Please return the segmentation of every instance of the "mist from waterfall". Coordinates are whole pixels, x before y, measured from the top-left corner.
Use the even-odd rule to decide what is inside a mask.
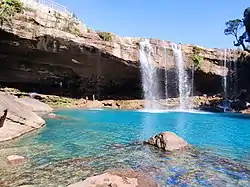
[[[192,89],[188,81],[188,77],[187,70],[186,72],[182,54],[181,45],[178,46],[177,44],[173,43],[172,44],[172,49],[174,54],[175,60],[177,64],[178,70],[177,74],[178,72],[179,94],[180,104],[179,109],[182,110],[188,109],[191,106],[189,100],[190,94]]]
[[[146,39],[140,42],[140,67],[142,76],[142,80],[144,96],[144,105],[145,109],[159,109],[158,99],[159,89],[158,83],[157,70],[155,66],[153,65],[152,60],[152,55],[153,49],[148,39]]]

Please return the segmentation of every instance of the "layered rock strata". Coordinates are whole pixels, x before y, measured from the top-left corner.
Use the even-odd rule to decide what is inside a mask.
[[[120,37],[112,33],[100,32],[93,31],[76,18],[69,14],[45,7],[42,5],[36,6],[32,4],[28,3],[24,0],[25,9],[23,13],[15,16],[12,21],[12,26],[4,24],[0,33],[0,61],[1,65],[0,74],[0,82],[1,86],[15,87],[25,91],[68,96],[71,97],[87,97],[91,98],[94,94],[96,99],[142,99],[142,93],[139,56],[139,43],[145,39],[140,38],[126,37]],[[221,82],[221,77],[229,71],[222,66],[224,58],[224,50],[218,49],[209,49],[198,46],[181,44],[184,59],[187,69],[196,68],[194,81],[196,94],[204,93],[213,94],[222,91]],[[153,49],[152,56],[152,62],[158,69],[157,73],[160,78],[160,85],[164,87],[165,71],[168,70],[168,83],[171,91],[170,96],[175,97],[178,95],[176,91],[176,64],[171,46],[172,42],[153,39],[149,39]],[[240,53],[239,51],[228,50],[227,57],[228,61],[233,61],[239,57]],[[202,63],[200,63],[198,68],[194,61],[194,55],[199,55],[202,59]]]

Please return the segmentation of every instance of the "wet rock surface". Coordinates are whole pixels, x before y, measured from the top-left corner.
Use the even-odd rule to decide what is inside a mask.
[[[126,169],[128,170],[118,170],[108,171],[103,174],[96,176],[90,177],[81,182],[76,183],[71,185],[68,186],[70,187],[78,187],[82,186],[89,187],[157,187],[156,183],[152,181],[149,177],[142,173]]]

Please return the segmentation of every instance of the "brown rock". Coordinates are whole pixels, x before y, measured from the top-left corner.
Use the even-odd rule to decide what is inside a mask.
[[[53,108],[52,108],[47,104],[41,102],[35,99],[31,98],[27,98],[29,97],[25,98],[17,98],[16,101],[26,106],[27,107],[28,107],[34,112],[49,112],[53,111]]]
[[[0,70],[0,80],[6,85],[13,85],[14,82],[16,87],[23,87],[29,90],[40,91],[50,94],[83,97],[96,95],[95,99],[130,99],[141,98],[141,93],[142,89],[141,85],[139,55],[139,42],[144,39],[129,37],[122,37],[112,34],[112,40],[106,41],[100,38],[99,33],[87,28],[77,20],[69,15],[55,13],[45,14],[36,6],[30,9],[24,9],[22,13],[13,17],[11,29],[7,24],[4,24],[0,33],[0,40],[5,42],[1,44],[1,61],[3,65]],[[199,54],[203,61],[200,65],[199,71],[195,71],[195,88],[202,93],[217,93],[221,87],[221,76],[228,70],[218,64],[223,60],[222,50],[216,49],[209,49],[198,47],[200,54]],[[165,68],[172,71],[176,64],[172,48],[172,42],[168,41],[162,41],[155,39],[149,39],[152,46],[152,63],[162,71]],[[183,53],[183,59],[188,69],[194,65],[193,61],[194,49],[198,46],[186,45],[181,46]],[[236,59],[238,55],[233,52],[228,50],[228,59]],[[176,92],[171,90],[171,97],[177,96]],[[174,74],[170,73],[168,77],[172,80]],[[19,61],[27,55],[25,61]],[[70,85],[72,89],[68,89],[66,85]],[[168,84],[172,84],[172,81],[168,81]],[[70,28],[65,29],[70,24]],[[166,67],[166,58],[168,63]],[[21,46],[17,48],[17,44]]]
[[[156,146],[157,147],[166,151],[173,151],[182,149],[188,146],[188,143],[184,140],[176,135],[175,133],[169,132],[163,132],[151,138],[146,142],[145,143]]]
[[[8,163],[12,165],[21,164],[23,164],[25,161],[26,160],[25,157],[17,155],[11,155],[7,157]]]
[[[69,187],[111,187],[115,186],[120,187],[136,187],[138,186],[138,182],[137,179],[133,178],[127,178],[127,179],[125,182],[122,177],[116,175],[112,175],[108,173],[104,173],[104,174],[88,178],[82,182],[70,185]]]
[[[143,174],[132,170],[115,170],[113,171],[108,171],[105,173],[101,175],[90,177],[83,181],[70,185],[68,186],[70,187],[157,187],[157,184],[153,182],[153,181]]]
[[[127,177],[130,178],[136,178],[138,181],[138,186],[136,187],[157,187],[157,184],[148,176],[144,173],[138,172],[131,169],[128,169],[124,170],[117,170],[111,171],[113,170],[108,171],[109,173],[122,177],[125,181]]]

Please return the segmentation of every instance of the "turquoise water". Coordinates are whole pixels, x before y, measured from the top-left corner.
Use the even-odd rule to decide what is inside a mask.
[[[41,182],[49,184],[65,185],[82,180],[91,175],[101,173],[107,169],[114,168],[130,168],[144,172],[148,174],[162,186],[223,186],[227,185],[232,186],[246,186],[250,185],[250,120],[249,116],[233,114],[190,113],[178,112],[169,112],[151,113],[139,111],[103,110],[63,110],[55,112],[59,115],[67,117],[69,119],[59,120],[48,119],[46,128],[32,135],[26,136],[13,146],[21,148],[28,148],[21,153],[27,155],[30,159],[29,164],[25,166],[28,173],[24,174],[15,173],[15,184],[21,184],[16,182],[24,179],[22,178],[31,179],[25,183],[29,183],[43,186]],[[196,149],[189,152],[185,152],[169,154],[158,150],[150,146],[142,144],[142,142],[163,131],[172,131],[195,147]],[[54,176],[53,181],[50,176]],[[10,180],[7,176],[6,180]]]
[[[63,110],[56,113],[74,119],[66,121],[54,120],[47,120],[48,126],[40,135],[35,138],[35,141],[46,144],[51,144],[61,151],[77,156],[91,156],[100,152],[106,145],[115,144],[123,144],[132,143],[136,141],[144,141],[156,134],[165,131],[172,131],[192,145],[202,148],[210,149],[220,154],[224,154],[228,156],[240,159],[244,159],[249,156],[250,146],[250,118],[235,114],[231,115],[215,114],[206,114],[171,112],[165,113],[150,113],[130,111],[104,110]],[[99,146],[95,146],[97,142]]]

